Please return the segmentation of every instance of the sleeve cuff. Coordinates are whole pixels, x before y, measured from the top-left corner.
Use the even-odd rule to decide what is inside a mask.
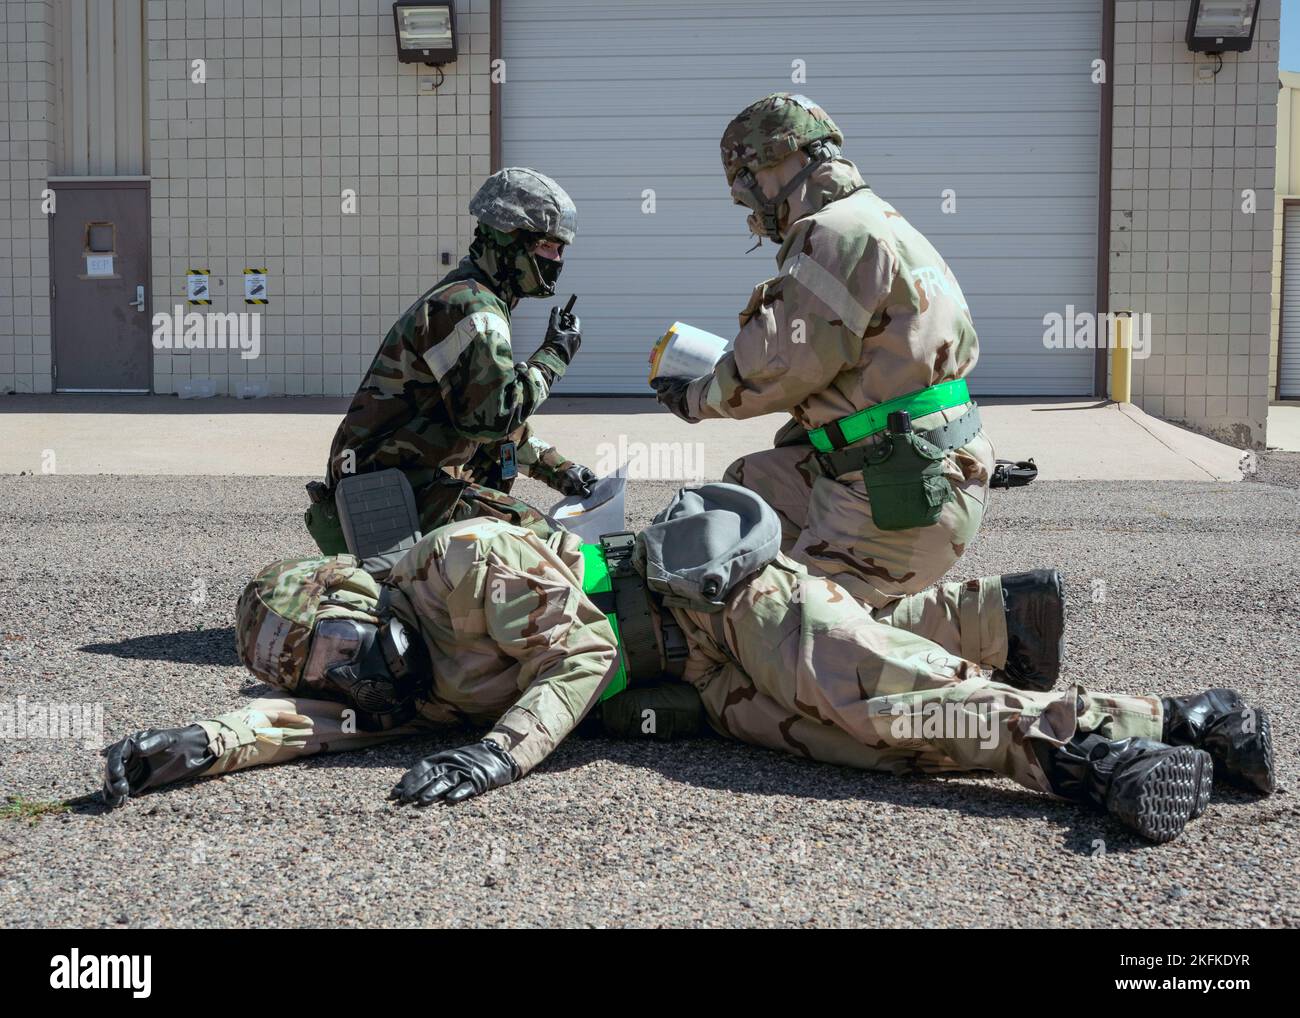
[[[707,403],[707,396],[709,389],[713,382],[714,376],[710,374],[692,380],[687,387],[686,398],[686,408],[691,417],[697,420],[716,415],[710,409]]]
[[[555,380],[563,376],[568,366],[560,356],[544,348],[533,353],[530,359],[530,363],[540,366],[551,372]]]

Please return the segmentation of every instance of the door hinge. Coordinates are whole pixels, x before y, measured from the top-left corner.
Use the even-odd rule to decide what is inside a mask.
[[[51,278],[50,287],[50,296],[53,300],[56,296],[56,286],[52,276]]]

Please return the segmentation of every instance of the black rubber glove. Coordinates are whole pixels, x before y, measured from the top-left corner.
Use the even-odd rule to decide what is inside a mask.
[[[426,806],[440,800],[454,803],[510,783],[519,777],[519,768],[511,756],[494,742],[483,740],[477,743],[428,756],[409,769],[390,793],[389,798]]]
[[[681,419],[689,423],[696,423],[700,419],[690,415],[687,404],[687,389],[692,379],[680,377],[657,377],[651,383],[656,392],[657,401],[666,407]]]
[[[564,495],[586,497],[590,495],[594,485],[598,479],[594,472],[588,467],[575,463],[571,463],[557,473],[556,489]]]
[[[567,314],[558,306],[551,309],[548,327],[541,345],[529,359],[529,363],[537,365],[546,371],[550,382],[563,375],[577,353],[581,344],[580,320],[571,313]]]
[[[101,751],[106,758],[103,792],[104,802],[110,807],[120,806],[130,797],[152,788],[201,775],[217,758],[208,750],[208,733],[197,724],[182,728],[141,731],[125,738]]]

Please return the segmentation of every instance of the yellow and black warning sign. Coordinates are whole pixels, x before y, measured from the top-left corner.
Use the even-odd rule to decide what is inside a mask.
[[[263,267],[244,268],[244,288],[246,304],[269,304],[269,297],[267,283],[267,268]]]
[[[211,296],[210,271],[206,268],[190,268],[187,274],[186,288],[187,302],[192,305],[209,305],[213,303]]]

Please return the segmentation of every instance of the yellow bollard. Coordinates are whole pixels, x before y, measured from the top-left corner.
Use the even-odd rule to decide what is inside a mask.
[[[1110,398],[1117,403],[1131,403],[1132,349],[1132,313],[1127,311],[1114,312],[1114,320],[1111,356],[1111,375]]]

